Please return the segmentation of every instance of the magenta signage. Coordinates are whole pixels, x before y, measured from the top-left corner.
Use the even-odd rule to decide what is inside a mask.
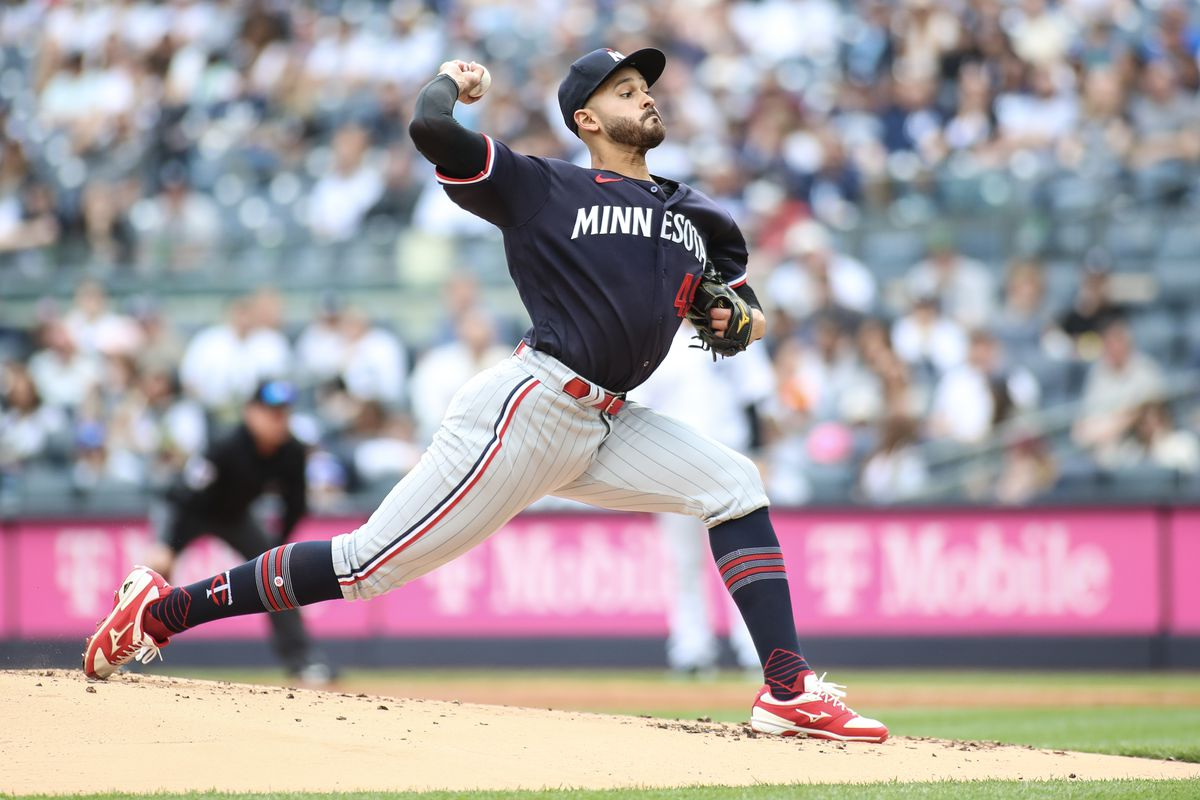
[[[141,563],[151,539],[146,523],[20,523],[15,530],[18,592],[6,594],[16,597],[16,635],[28,638],[85,637],[112,608],[113,590],[132,564]],[[190,583],[240,563],[244,560],[219,540],[206,538],[191,545],[178,561],[173,579],[177,583]],[[363,604],[344,603],[311,608],[303,611],[315,634],[325,636],[361,636],[370,632],[369,609]],[[188,637],[240,638],[261,636],[267,629],[266,617],[252,616],[232,619],[218,625],[199,628]]]
[[[828,513],[778,512],[773,516],[790,566],[791,589],[802,635],[1148,634],[1158,630],[1164,614],[1156,518],[1153,511],[1041,511],[1031,512],[924,512]],[[315,633],[322,636],[656,636],[664,634],[672,594],[670,560],[653,517],[617,514],[530,515],[517,518],[481,546],[431,574],[371,602],[321,604],[303,610]],[[84,637],[111,606],[111,592],[129,566],[140,561],[150,538],[144,523],[19,523],[7,575],[16,575],[16,592],[5,592],[18,637]],[[1200,563],[1200,514],[1179,514],[1172,541],[1177,626],[1200,633],[1200,594],[1180,565]],[[176,582],[195,581],[241,562],[241,558],[211,538],[190,547],[176,568]],[[264,617],[245,617],[200,628],[191,636],[226,637],[260,636],[266,629]],[[359,520],[315,520],[302,527],[302,538],[326,538],[357,526]],[[727,605],[714,568],[707,574],[711,605],[719,614]]]
[[[1171,516],[1171,536],[1169,548],[1170,570],[1173,593],[1172,599],[1171,628],[1173,633],[1188,635],[1200,635],[1200,582],[1196,573],[1200,566],[1200,509],[1177,512]]]
[[[10,577],[15,574],[9,565],[9,543],[0,533],[0,638],[13,635],[12,627],[15,623],[16,609],[12,607],[12,592],[6,589],[5,585],[10,581]]]
[[[595,635],[632,636],[665,635],[671,578],[662,544],[663,539],[651,516],[615,515],[520,516],[482,545],[432,573],[375,601],[384,605],[382,632],[391,635]],[[720,587],[714,570],[710,578],[715,587]],[[698,524],[697,536],[705,535]]]
[[[825,515],[783,514],[775,520],[790,566],[794,600],[802,634],[917,634],[930,635],[1015,634],[1102,634],[1147,633],[1157,629],[1161,614],[1155,516],[1140,511],[1064,512],[1046,510],[1033,512],[906,513]]]

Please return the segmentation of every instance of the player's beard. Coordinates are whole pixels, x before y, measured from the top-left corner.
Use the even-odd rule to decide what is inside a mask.
[[[648,111],[636,122],[626,117],[617,117],[603,118],[605,132],[614,143],[633,147],[643,153],[661,144],[666,134],[666,128],[657,112]],[[658,124],[647,124],[651,117],[658,117]]]

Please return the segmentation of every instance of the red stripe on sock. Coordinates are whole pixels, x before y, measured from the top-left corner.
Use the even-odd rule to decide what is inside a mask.
[[[745,578],[756,574],[767,573],[786,573],[785,566],[780,565],[774,566],[761,567],[747,570],[731,577],[725,583],[727,590],[735,583]]]
[[[720,571],[723,578],[731,569],[739,565],[751,561],[764,560],[776,560],[782,558],[782,551],[774,553],[750,555],[737,558],[721,567]]]
[[[278,611],[282,610],[275,602],[269,578],[268,569],[268,561],[269,553],[260,556],[262,579],[263,585],[266,591],[264,593],[271,607],[271,610]]]
[[[284,546],[275,548],[275,569],[277,577],[282,578],[282,567]],[[286,593],[282,585],[276,587],[280,602],[288,609],[293,609],[294,607],[288,600]]]

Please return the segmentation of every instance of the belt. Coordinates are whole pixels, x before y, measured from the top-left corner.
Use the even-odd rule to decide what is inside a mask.
[[[561,387],[563,392],[587,405],[599,408],[603,412],[612,416],[617,414],[623,407],[625,403],[624,397],[607,391],[600,387],[576,375],[566,381]],[[513,354],[519,356],[530,347],[522,340]]]

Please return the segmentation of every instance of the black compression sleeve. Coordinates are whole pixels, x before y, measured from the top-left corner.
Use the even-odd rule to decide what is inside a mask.
[[[458,96],[458,85],[447,75],[441,74],[425,85],[417,97],[413,118],[409,126],[409,133],[418,151],[448,177],[463,178],[475,177],[486,167],[487,145],[482,135],[462,127],[454,118],[452,112]]]
[[[743,283],[742,285],[735,288],[734,292],[751,307],[760,311],[762,310],[761,304],[757,298],[755,293],[748,283]]]

